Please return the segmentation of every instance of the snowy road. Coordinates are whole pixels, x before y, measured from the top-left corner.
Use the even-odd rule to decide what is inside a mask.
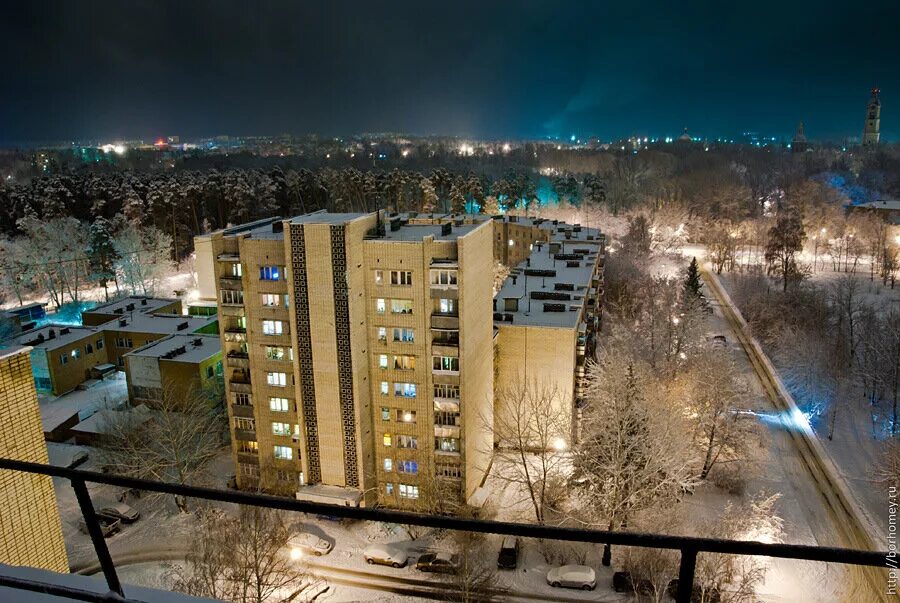
[[[717,301],[716,316],[742,346],[741,362],[756,379],[755,385],[780,420],[767,422],[771,440],[771,452],[777,465],[766,467],[768,479],[779,483],[778,476],[771,473],[774,468],[783,476],[785,482],[777,485],[785,496],[782,507],[789,540],[811,540],[818,545],[874,550],[881,548],[875,545],[846,489],[805,421],[800,419],[767,359],[749,335],[745,325],[716,278],[704,266],[701,272],[708,287]],[[793,583],[795,591],[788,600],[817,601],[888,601],[885,594],[886,572],[873,568],[825,566],[821,564],[773,561],[774,577],[778,584],[767,583],[774,593],[784,596],[783,588]]]

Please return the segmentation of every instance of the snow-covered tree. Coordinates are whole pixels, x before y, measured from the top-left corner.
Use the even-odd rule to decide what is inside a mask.
[[[429,178],[423,178],[420,180],[421,198],[422,200],[420,208],[421,212],[433,215],[437,208],[438,198],[435,187]]]
[[[170,272],[172,266],[170,257],[171,237],[153,227],[140,227],[127,223],[113,239],[113,248],[118,257],[117,264],[118,281],[133,294],[152,295],[159,290],[163,277]]]
[[[90,225],[89,241],[87,252],[90,270],[90,281],[99,282],[103,288],[105,299],[109,300],[108,284],[110,280],[116,281],[115,265],[117,254],[113,243],[112,226],[105,218],[99,217]]]

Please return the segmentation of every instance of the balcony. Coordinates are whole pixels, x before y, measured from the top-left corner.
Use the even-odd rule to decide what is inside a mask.
[[[432,354],[437,355],[451,357],[459,357],[458,341],[454,343],[434,340],[432,344]]]
[[[245,314],[245,310],[243,304],[235,304],[229,303],[227,304],[223,302],[219,304],[218,311],[220,315],[228,317],[243,317]]]
[[[224,341],[231,343],[243,343],[247,342],[247,335],[245,329],[229,328],[225,328],[223,335]]]
[[[459,293],[456,285],[436,285],[432,284],[430,291],[430,299],[453,299],[455,300],[459,298]]]
[[[232,276],[224,276],[219,278],[219,283],[220,289],[233,290],[243,290],[242,277]]]
[[[434,414],[434,423],[436,427],[453,427],[457,428],[460,427],[461,418],[458,412],[448,412],[436,411]]]
[[[91,536],[91,541],[105,581],[76,575],[62,575],[47,571],[4,566],[0,572],[5,594],[12,600],[27,600],[31,592],[53,597],[88,601],[131,600],[139,594],[132,586],[122,584],[102,532],[86,484],[103,484],[120,489],[124,488],[261,508],[281,509],[286,512],[327,515],[355,520],[405,524],[484,534],[490,533],[527,538],[667,549],[680,556],[679,579],[672,582],[678,603],[687,603],[692,600],[697,554],[712,553],[800,560],[861,566],[858,571],[865,574],[868,583],[886,585],[885,559],[890,559],[888,551],[876,550],[870,551],[801,545],[674,536],[635,532],[610,531],[518,523],[498,523],[494,521],[451,516],[441,516],[326,503],[267,496],[255,493],[203,488],[0,458],[0,470],[59,478],[60,487],[72,486],[80,503],[78,508]],[[884,592],[860,581],[858,600],[882,600]],[[176,593],[161,593],[155,599],[188,602]],[[506,595],[517,598],[527,595],[514,589]],[[449,586],[442,594],[458,596],[458,591]],[[10,589],[21,590],[22,597],[5,591]],[[159,535],[164,538],[175,535],[163,532]],[[434,581],[435,588],[440,590],[440,583]]]
[[[256,441],[257,439],[255,430],[252,431],[248,430],[238,429],[234,429],[234,439],[242,441]]]
[[[258,465],[259,463],[259,458],[258,454],[245,452],[237,452],[237,459],[239,463],[253,464]]]
[[[232,403],[231,406],[231,413],[233,417],[248,418],[254,418],[254,409],[252,405],[240,405]]]
[[[249,355],[245,352],[229,352],[226,357],[227,366],[231,368],[248,369],[249,367]]]
[[[447,438],[460,439],[460,426],[444,426],[436,424],[434,426],[434,436],[437,438]]]
[[[453,412],[459,413],[460,409],[459,398],[450,398],[434,397],[434,411]]]
[[[237,381],[233,380],[229,382],[229,391],[236,393],[252,393],[251,386],[249,379],[245,381]]]

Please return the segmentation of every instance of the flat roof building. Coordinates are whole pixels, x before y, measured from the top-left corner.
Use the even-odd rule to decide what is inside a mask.
[[[200,334],[172,334],[147,344],[124,355],[129,397],[134,403],[146,403],[151,406],[160,401],[165,392],[179,399],[208,392],[215,393],[223,370],[220,339],[218,335]]]

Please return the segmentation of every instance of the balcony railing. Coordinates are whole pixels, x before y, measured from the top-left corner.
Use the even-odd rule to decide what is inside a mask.
[[[0,458],[0,469],[51,476],[69,480],[73,489],[110,592],[105,596],[75,588],[0,575],[0,586],[88,601],[135,601],[126,597],[105,540],[86,484],[92,483],[214,501],[360,520],[532,538],[674,550],[681,552],[676,601],[682,603],[691,601],[697,557],[698,553],[711,553],[767,557],[885,568],[889,559],[887,551],[868,551],[807,545],[781,544],[600,530],[505,522],[422,514],[376,508],[340,506],[261,494],[181,485]]]

